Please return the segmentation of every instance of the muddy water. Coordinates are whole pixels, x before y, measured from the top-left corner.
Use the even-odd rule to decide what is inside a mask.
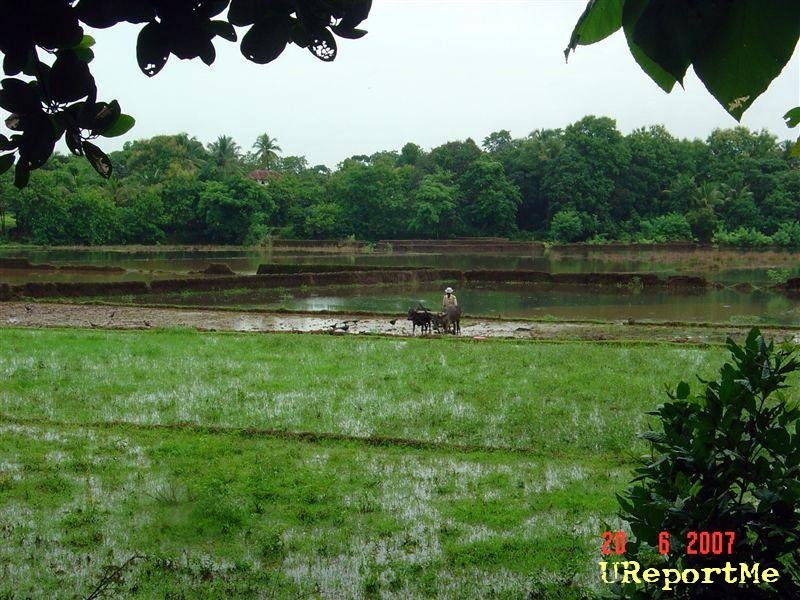
[[[12,269],[0,269],[0,282],[19,283],[30,281],[122,281],[188,277],[208,266],[212,262],[224,262],[237,272],[254,275],[259,265],[268,261],[270,255],[249,249],[187,250],[148,250],[124,252],[103,250],[39,249],[4,248],[0,245],[0,257],[25,257],[32,263],[46,263],[59,266],[68,265],[90,265],[103,266],[110,265],[126,269],[124,273],[98,273],[71,271],[31,271]]]
[[[100,275],[105,280],[123,280],[186,276],[207,266],[209,262],[225,262],[237,273],[254,274],[259,264],[270,262],[282,264],[337,264],[379,266],[403,266],[466,269],[516,269],[552,272],[655,272],[663,275],[680,274],[694,274],[725,283],[749,282],[755,284],[769,282],[769,269],[784,269],[788,276],[800,276],[800,254],[787,252],[710,249],[683,251],[668,251],[657,248],[628,250],[595,248],[580,248],[573,251],[532,249],[526,252],[475,253],[310,253],[252,248],[222,247],[198,249],[190,247],[172,247],[162,250],[155,247],[124,249],[69,249],[13,248],[0,246],[0,257],[24,257],[35,263],[111,265],[127,268],[128,273]],[[6,269],[0,273],[0,281],[15,283],[34,280],[84,281],[97,279],[98,275],[38,272],[12,273]]]
[[[337,264],[379,266],[402,266],[458,269],[462,270],[481,269],[503,270],[510,269],[563,273],[626,272],[657,273],[661,275],[701,275],[710,280],[731,284],[746,282],[754,284],[771,282],[767,271],[781,269],[786,276],[800,276],[800,255],[787,252],[707,251],[674,253],[639,251],[605,253],[596,251],[584,255],[555,252],[518,255],[508,253],[496,254],[404,254],[340,255],[333,257],[329,255],[289,255],[273,254],[270,262],[281,264]]]
[[[690,295],[652,292],[633,294],[613,288],[575,289],[544,289],[533,286],[519,286],[500,289],[476,288],[458,290],[458,297],[467,314],[503,318],[539,318],[607,320],[626,319],[662,321],[683,321],[729,323],[768,323],[784,325],[800,325],[800,309],[791,301],[780,295],[762,292],[742,293],[732,290],[716,290]],[[407,309],[411,301],[420,299],[429,307],[438,307],[442,295],[416,289],[416,294],[363,294],[301,297],[283,300],[282,304],[287,308],[298,310],[323,310],[336,311],[377,310],[391,312],[401,312]]]
[[[588,320],[684,321],[741,324],[767,324],[800,326],[800,309],[795,302],[777,293],[756,289],[751,292],[742,292],[729,288],[676,294],[665,290],[631,290],[625,287],[557,286],[521,284],[473,285],[457,288],[457,295],[466,314],[477,317]],[[435,310],[440,304],[442,284],[431,284],[328,287],[288,290],[233,290],[222,292],[155,294],[134,298],[106,298],[111,302],[141,303],[193,307],[234,307],[263,310],[285,309],[308,312],[377,312],[402,315],[412,306],[420,304]]]
[[[111,265],[126,268],[124,273],[53,271],[0,270],[0,281],[15,284],[30,281],[110,281],[189,277],[212,262],[224,262],[239,274],[253,274],[261,263],[433,267],[469,269],[522,269],[552,272],[655,272],[662,275],[695,274],[729,285],[749,281],[761,289],[745,293],[729,289],[714,289],[691,295],[649,291],[637,292],[625,288],[553,287],[526,285],[471,286],[457,291],[468,315],[514,318],[674,320],[679,321],[800,325],[800,312],[793,301],[767,290],[771,269],[783,269],[784,275],[800,276],[800,255],[776,251],[697,250],[685,251],[586,248],[545,252],[539,248],[520,253],[300,253],[263,249],[224,247],[198,249],[189,247],[114,249],[27,249],[0,247],[0,257],[25,257],[33,263]],[[286,290],[231,291],[222,293],[150,295],[127,302],[195,306],[244,307],[271,310],[280,308],[305,311],[363,311],[402,314],[419,301],[432,308],[440,302],[439,284],[420,286],[372,286]]]

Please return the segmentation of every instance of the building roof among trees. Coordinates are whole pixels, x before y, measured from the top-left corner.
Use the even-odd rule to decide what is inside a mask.
[[[258,169],[251,172],[248,175],[249,178],[254,180],[260,182],[266,181],[280,176],[280,173],[275,171],[269,170]]]

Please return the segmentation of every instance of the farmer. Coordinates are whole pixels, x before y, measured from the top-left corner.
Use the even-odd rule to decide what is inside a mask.
[[[450,287],[445,288],[445,294],[442,301],[442,310],[449,306],[458,306],[458,302],[456,297],[453,293],[453,289]]]

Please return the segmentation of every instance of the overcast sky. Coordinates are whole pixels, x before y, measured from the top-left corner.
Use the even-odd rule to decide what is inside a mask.
[[[216,37],[217,59],[212,67],[171,57],[163,71],[150,80],[139,71],[135,57],[136,26],[121,26],[98,32],[94,68],[100,99],[119,99],[124,111],[135,116],[138,124],[127,136],[102,143],[107,150],[118,149],[125,140],[184,131],[207,143],[221,134],[231,135],[246,150],[263,131],[277,138],[285,154],[305,155],[311,164],[323,163],[332,166],[348,156],[399,148],[410,140],[427,149],[450,140],[471,137],[479,142],[493,130],[508,129],[517,138],[539,128],[563,127],[587,114],[611,116],[625,134],[638,126],[661,123],[680,137],[705,137],[714,128],[736,125],[690,71],[684,86],[666,95],[640,70],[629,53],[621,32],[595,45],[579,47],[566,64],[563,53],[573,26],[586,4],[585,0],[375,0],[369,19],[362,25],[370,34],[359,40],[339,40],[339,58],[326,64],[293,44],[271,65],[254,65],[243,58],[237,45]],[[742,124],[754,129],[767,128],[784,140],[792,136],[780,116],[800,102],[800,53],[796,53],[782,74],[745,114]]]

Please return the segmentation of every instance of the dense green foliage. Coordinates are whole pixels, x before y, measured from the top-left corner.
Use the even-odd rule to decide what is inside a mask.
[[[694,239],[739,245],[800,245],[800,161],[789,156],[789,146],[768,133],[740,128],[714,131],[705,141],[677,139],[661,126],[639,129],[623,136],[612,119],[588,116],[562,130],[539,130],[516,140],[506,130],[487,135],[482,148],[471,140],[448,142],[427,152],[410,142],[399,151],[347,158],[332,172],[324,166],[309,167],[304,157],[279,156],[276,140],[260,135],[252,152],[243,154],[234,140],[223,135],[207,147],[185,134],[126,143],[124,150],[110,154],[116,174],[105,183],[84,161],[58,154],[32,177],[28,189],[14,191],[9,173],[0,179],[0,206],[16,216],[16,238],[41,244],[153,243],[162,241],[257,244],[271,235],[300,238],[342,238],[351,235],[361,239],[444,238],[459,236],[514,236],[568,242],[612,240],[658,242]],[[257,169],[266,179],[263,185],[247,177]]]
[[[787,598],[800,596],[800,436],[797,430],[800,409],[782,394],[788,376],[799,369],[795,346],[777,348],[753,328],[742,347],[728,339],[732,361],[723,365],[718,380],[703,383],[703,390],[691,398],[689,384],[681,382],[669,401],[652,413],[660,419],[660,429],[641,434],[652,445],[652,457],[637,470],[637,476],[621,498],[622,518],[629,522],[636,541],[628,546],[628,558],[639,561],[643,568],[653,566],[683,569],[719,565],[720,556],[687,553],[687,534],[691,531],[732,531],[737,535],[726,560],[775,568],[782,574],[775,584],[744,588],[725,584],[680,586],[679,590],[664,592],[659,585],[621,586],[620,595],[625,598]],[[654,551],[661,531],[670,533],[671,550],[660,558]]]

